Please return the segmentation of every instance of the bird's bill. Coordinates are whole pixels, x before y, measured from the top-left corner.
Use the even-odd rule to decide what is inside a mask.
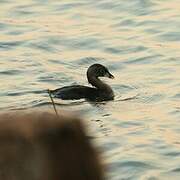
[[[107,77],[111,79],[114,79],[114,76],[109,72],[107,73],[106,73],[105,77]]]

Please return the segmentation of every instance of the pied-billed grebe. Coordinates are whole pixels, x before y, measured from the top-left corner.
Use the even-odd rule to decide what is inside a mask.
[[[100,64],[94,64],[90,66],[87,71],[87,76],[88,82],[95,87],[91,87],[79,85],[66,86],[58,89],[52,90],[51,91],[51,92],[55,97],[60,98],[64,100],[69,100],[85,98],[86,99],[96,101],[100,101],[113,100],[114,96],[113,90],[112,90],[110,86],[101,81],[98,77],[107,77],[113,79],[114,77],[108,70],[106,67]]]

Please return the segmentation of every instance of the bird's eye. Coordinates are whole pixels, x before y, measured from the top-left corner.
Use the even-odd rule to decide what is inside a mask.
[[[101,68],[100,73],[102,76],[105,74],[105,71],[102,69]]]

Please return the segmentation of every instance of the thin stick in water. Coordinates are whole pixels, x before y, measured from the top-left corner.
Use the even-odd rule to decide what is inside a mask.
[[[51,91],[48,89],[48,93],[53,105],[54,110],[57,116],[59,116],[57,110],[53,99],[51,95]]]

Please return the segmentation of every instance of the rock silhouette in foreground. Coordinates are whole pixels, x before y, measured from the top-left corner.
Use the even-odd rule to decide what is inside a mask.
[[[103,169],[96,151],[88,139],[85,132],[84,127],[80,119],[75,117],[67,117],[63,116],[57,117],[54,113],[48,112],[39,112],[35,111],[31,112],[25,111],[20,111],[16,112],[0,113],[0,179],[5,180],[103,180]]]

